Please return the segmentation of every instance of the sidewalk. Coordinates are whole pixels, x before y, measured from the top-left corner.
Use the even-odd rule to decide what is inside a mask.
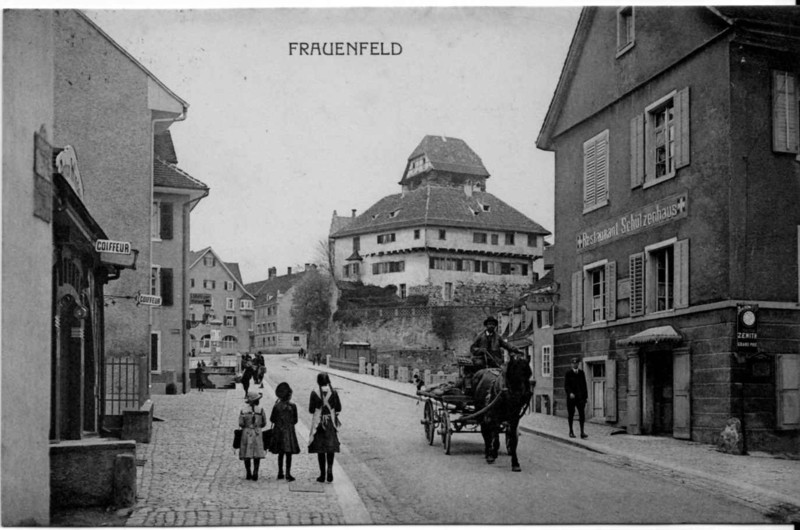
[[[739,456],[718,452],[715,446],[665,437],[616,434],[620,429],[603,424],[587,423],[586,428],[589,439],[569,438],[566,418],[528,412],[519,423],[521,432],[540,436],[613,457],[618,465],[626,465],[691,484],[735,499],[774,517],[776,522],[800,522],[800,460],[776,458],[764,453],[752,453],[748,456]],[[394,381],[373,376],[320,367],[311,366],[334,376],[355,381],[415,399],[420,399],[413,384]]]

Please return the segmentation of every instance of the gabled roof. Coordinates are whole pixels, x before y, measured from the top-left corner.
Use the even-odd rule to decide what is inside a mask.
[[[153,162],[154,186],[202,191],[210,191],[207,185],[185,172],[176,166],[156,157]]]
[[[284,294],[305,276],[305,271],[280,276],[276,276],[270,279],[250,283],[246,286],[249,292],[253,293],[255,297],[255,304],[259,305],[266,302],[271,298],[275,297],[279,293]]]
[[[425,155],[432,169],[488,178],[489,174],[478,155],[461,139],[441,136],[426,135],[417,147],[408,158],[409,162],[417,157]],[[400,183],[406,182],[409,167],[408,163]]]
[[[171,164],[177,164],[178,161],[171,135],[171,133],[168,129],[160,133],[154,135],[154,155],[159,158]]]
[[[190,270],[196,266],[206,254],[211,253],[215,258],[217,263],[221,265],[224,270],[229,276],[244,292],[247,295],[255,298],[250,290],[246,288],[241,279],[238,263],[227,263],[223,262],[211,247],[207,247],[200,251],[190,251],[190,263],[189,268]]]
[[[343,229],[331,235],[333,238],[370,233],[408,227],[443,226],[503,231],[515,231],[549,235],[549,231],[520,212],[488,192],[474,191],[469,197],[462,188],[432,186],[423,186],[408,192],[385,197],[357,217]]]
[[[351,223],[355,217],[351,216],[339,216],[335,210],[334,210],[330,227],[329,234],[333,234],[343,229]]]

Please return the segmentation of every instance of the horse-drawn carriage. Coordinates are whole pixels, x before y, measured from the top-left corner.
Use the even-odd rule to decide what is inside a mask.
[[[512,459],[512,470],[521,471],[516,453],[518,438],[518,424],[529,403],[531,395],[531,369],[526,359],[513,357],[503,368],[483,368],[472,373],[472,362],[470,357],[456,357],[459,370],[459,385],[446,383],[430,389],[420,388],[417,392],[418,396],[425,398],[422,423],[427,443],[432,446],[437,434],[441,439],[445,454],[450,454],[453,434],[470,433],[481,433],[484,440],[486,461],[491,464],[497,458],[499,447],[499,434],[504,433],[506,437],[506,448]]]

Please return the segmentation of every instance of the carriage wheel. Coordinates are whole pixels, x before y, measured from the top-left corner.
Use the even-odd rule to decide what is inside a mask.
[[[443,424],[441,432],[442,441],[445,454],[450,455],[452,433],[453,431],[451,421],[449,415],[445,412],[443,419]]]
[[[434,440],[436,423],[433,410],[433,403],[429,400],[425,402],[424,413],[424,417],[423,422],[425,434],[426,439],[429,445],[432,445]]]

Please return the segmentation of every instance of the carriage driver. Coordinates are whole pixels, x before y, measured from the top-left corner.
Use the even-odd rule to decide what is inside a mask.
[[[490,316],[484,320],[485,331],[481,333],[475,340],[470,348],[474,369],[475,371],[485,368],[499,368],[503,363],[503,353],[501,347],[510,352],[522,355],[522,351],[511,345],[496,333],[498,322],[496,318]]]

